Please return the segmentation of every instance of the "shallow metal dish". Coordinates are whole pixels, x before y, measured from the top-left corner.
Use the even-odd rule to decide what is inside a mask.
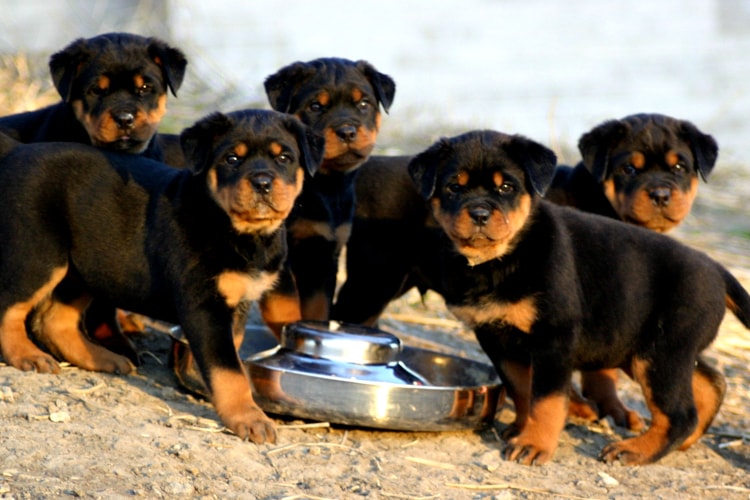
[[[483,363],[401,344],[397,337],[381,331],[333,322],[305,322],[290,325],[279,343],[269,349],[252,353],[246,361],[257,403],[267,412],[341,424],[396,430],[437,431],[481,428],[493,420],[501,388],[499,379],[493,367]],[[257,328],[247,332],[256,345],[275,343],[271,335]],[[348,362],[343,344],[353,348],[352,359]],[[377,346],[371,350],[366,349],[369,342]]]

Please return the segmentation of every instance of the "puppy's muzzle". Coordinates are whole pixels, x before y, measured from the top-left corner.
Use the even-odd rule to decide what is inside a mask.
[[[483,205],[478,205],[474,206],[467,207],[468,216],[469,215],[473,223],[477,226],[486,226],[490,218],[491,214],[490,208]]]
[[[671,194],[672,190],[668,187],[664,186],[660,186],[649,190],[648,195],[654,205],[660,207],[665,207],[669,205],[671,198]]]
[[[267,195],[271,193],[273,186],[273,182],[275,177],[271,174],[267,172],[259,172],[257,173],[251,174],[248,178],[253,188],[258,194],[263,195]]]

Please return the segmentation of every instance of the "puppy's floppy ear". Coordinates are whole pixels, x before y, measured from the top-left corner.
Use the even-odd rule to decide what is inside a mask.
[[[64,102],[70,102],[74,81],[78,74],[81,65],[90,59],[92,55],[86,39],[79,38],[60,51],[53,54],[49,60],[49,68],[53,82]]]
[[[150,38],[147,51],[152,60],[161,67],[164,80],[174,96],[177,97],[177,91],[181,85],[184,77],[187,64],[187,61],[184,55],[180,50],[171,47],[164,42],[155,38]]]
[[[302,62],[296,62],[282,68],[275,73],[267,77],[264,83],[264,87],[271,106],[274,110],[282,112],[289,112],[291,105],[291,99],[298,89],[302,85],[316,74],[316,70],[312,65]]]
[[[323,159],[325,144],[325,140],[324,136],[318,133],[311,128],[305,125],[298,119],[290,114],[285,122],[286,128],[295,135],[300,150],[301,156],[300,163],[309,175],[312,176],[316,173]]]
[[[525,137],[518,135],[511,136],[510,142],[505,148],[506,152],[518,163],[524,168],[528,184],[527,189],[530,193],[533,192],[543,196],[550,185],[554,176],[557,158],[553,151],[542,145]]]
[[[706,181],[713,168],[718,157],[718,144],[712,136],[701,132],[693,123],[686,121],[680,121],[680,130],[679,135],[682,140],[689,145],[695,161],[697,169],[702,179]]]
[[[228,132],[233,127],[234,121],[228,116],[217,112],[207,116],[200,120],[192,126],[184,130],[180,135],[180,143],[188,164],[196,175],[202,172],[210,166],[212,158],[212,154],[216,140]]]
[[[590,131],[582,135],[579,140],[578,147],[582,157],[585,168],[593,175],[597,182],[602,183],[609,173],[609,155],[615,143],[627,133],[628,127],[624,122],[617,120],[609,120],[599,125]]]
[[[436,187],[439,167],[445,158],[452,150],[452,145],[448,139],[443,138],[421,153],[415,156],[408,164],[408,171],[411,178],[419,193],[425,200],[429,199],[433,196]]]
[[[393,79],[389,76],[376,70],[368,61],[361,60],[356,62],[357,69],[363,73],[373,87],[377,98],[387,114],[395,96],[396,85]]]

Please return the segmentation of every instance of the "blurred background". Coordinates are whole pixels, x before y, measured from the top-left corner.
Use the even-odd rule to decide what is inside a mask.
[[[384,122],[378,152],[418,152],[438,137],[476,128],[490,128],[527,135],[554,148],[565,162],[578,161],[577,137],[602,121],[638,112],[659,112],[690,120],[717,139],[721,147],[720,164],[750,171],[745,151],[750,129],[750,0],[567,0],[383,0],[364,2],[329,0],[204,1],[192,0],[36,0],[4,1],[0,23],[0,55],[24,74],[39,77],[41,88],[34,87],[0,105],[0,109],[33,108],[49,89],[47,57],[73,40],[107,31],[128,31],[157,36],[184,50],[190,62],[186,79],[177,99],[171,99],[165,128],[178,131],[209,111],[268,105],[261,85],[265,77],[291,62],[325,56],[366,59],[397,82],[396,100]],[[47,98],[58,99],[53,88]]]

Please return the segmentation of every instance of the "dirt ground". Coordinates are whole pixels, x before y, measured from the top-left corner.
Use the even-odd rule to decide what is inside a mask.
[[[596,457],[607,442],[627,434],[605,421],[588,426],[573,422],[567,425],[552,463],[532,468],[501,460],[499,434],[514,415],[510,403],[500,409],[494,424],[485,430],[453,432],[403,432],[377,431],[278,417],[278,443],[259,446],[241,441],[224,431],[210,405],[179,390],[166,364],[169,339],[158,332],[136,339],[145,359],[136,376],[112,376],[66,367],[59,376],[24,373],[4,365],[0,366],[0,418],[4,425],[0,438],[0,498],[183,498],[338,499],[366,497],[375,499],[636,498],[750,498],[750,334],[729,314],[708,357],[728,378],[728,391],[723,407],[708,434],[687,452],[674,452],[656,464],[640,467],[602,464]],[[739,185],[731,175],[718,176],[702,191],[691,219],[675,237],[702,248],[731,269],[750,288],[750,232],[743,206],[744,194],[732,189]],[[416,294],[410,294],[391,305],[382,327],[399,335],[405,343],[486,361],[474,338],[445,311],[439,298],[429,294],[423,302]],[[647,415],[638,390],[625,379],[620,390],[625,401]]]

